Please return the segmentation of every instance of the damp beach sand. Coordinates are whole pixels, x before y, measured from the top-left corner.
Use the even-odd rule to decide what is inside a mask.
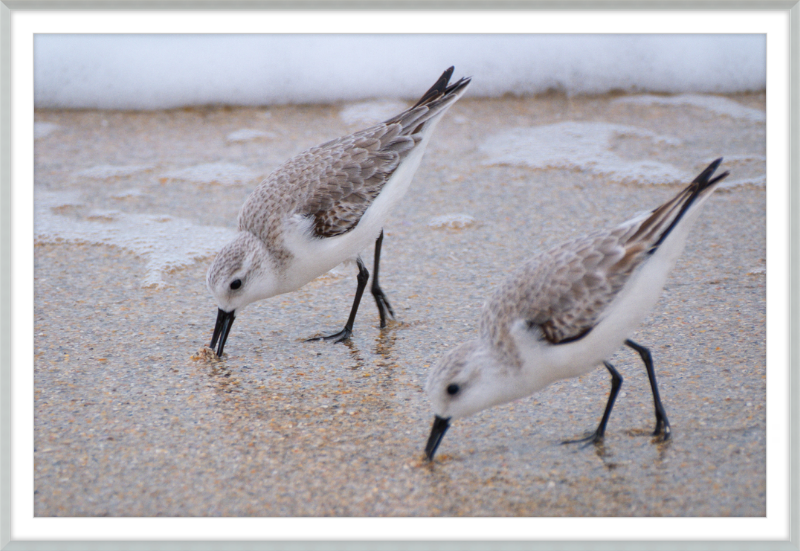
[[[37,110],[35,151],[34,512],[36,516],[760,516],[766,515],[766,142],[763,93],[686,99],[642,96],[463,98],[439,124],[409,191],[386,223],[379,276],[398,319],[381,331],[372,296],[364,295],[350,344],[302,341],[342,328],[356,288],[354,266],[339,267],[296,292],[253,304],[238,315],[221,361],[200,353],[210,341],[217,309],[204,283],[212,257],[234,232],[238,210],[258,181],[296,152],[366,126],[348,104],[254,108],[203,108],[145,112]],[[608,227],[667,200],[715,157],[732,176],[707,202],[653,312],[631,338],[650,348],[673,437],[666,443],[651,443],[654,415],[647,375],[637,354],[622,349],[610,359],[624,379],[601,448],[560,445],[596,427],[609,393],[609,377],[602,365],[582,378],[558,382],[533,396],[455,422],[431,466],[422,457],[433,414],[422,388],[431,366],[450,348],[474,336],[482,302],[500,281],[535,252],[592,230]],[[381,119],[381,102],[369,102],[370,113]],[[389,117],[397,102],[386,102]]]

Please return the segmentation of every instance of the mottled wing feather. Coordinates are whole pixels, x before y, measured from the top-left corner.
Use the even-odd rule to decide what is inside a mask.
[[[490,297],[482,311],[479,328],[482,338],[490,342],[493,350],[504,356],[509,365],[521,366],[521,358],[511,331],[522,320],[531,332],[554,345],[574,341],[589,333],[602,319],[604,313],[637,268],[643,264],[665,239],[698,197],[713,191],[714,185],[727,176],[727,172],[711,178],[722,160],[718,158],[686,188],[660,207],[609,230],[598,231],[556,247],[533,258],[505,280]]]
[[[542,338],[553,344],[564,343],[579,339],[586,334],[599,322],[603,312],[615,297],[635,269],[646,257],[647,247],[643,242],[630,239],[641,223],[623,225],[611,230],[599,231],[569,242],[536,256],[519,269],[492,295],[484,309],[480,325],[482,333],[499,349],[510,348],[506,351],[513,356],[513,343],[507,337],[510,328],[499,321],[525,320],[531,330],[539,331]]]
[[[321,160],[322,155],[328,156],[324,163],[314,163],[319,173],[307,176],[315,182],[305,204],[297,210],[301,214],[314,217],[314,231],[318,237],[331,237],[343,234],[353,229],[396,170],[400,163],[421,140],[422,126],[446,106],[441,103],[428,103],[416,106],[372,128],[323,144],[307,152]],[[438,96],[430,101],[438,101]]]
[[[315,163],[315,168],[320,169],[317,174],[304,175],[314,182],[304,204],[298,208],[298,214],[314,217],[314,233],[320,237],[331,237],[345,233],[357,225],[366,210],[378,195],[401,161],[417,142],[414,137],[399,135],[402,128],[398,124],[374,126],[368,133],[359,133],[310,150],[309,153],[327,157],[323,163]]]
[[[607,234],[576,242],[577,250],[567,248],[556,253],[557,277],[563,277],[558,294],[554,298],[536,307],[527,319],[540,327],[545,338],[552,343],[562,343],[579,339],[590,331],[598,322],[600,317],[628,279],[633,271],[645,258],[646,247],[640,242],[625,241],[625,230],[621,228]]]
[[[447,86],[453,68],[447,70],[415,106],[385,122],[354,134],[333,140],[299,154],[282,165],[254,190],[241,209],[239,216],[239,230],[253,233],[266,243],[276,242],[281,233],[281,224],[296,215],[313,219],[312,232],[322,238],[340,235],[353,229],[396,170],[399,164],[422,139],[422,134],[429,121],[435,120],[459,98],[470,82],[470,78],[463,78],[451,85]]]
[[[248,198],[239,213],[239,229],[252,232],[266,242],[271,242],[270,234],[281,230],[278,226],[281,219],[294,214],[313,217],[313,231],[320,237],[329,237],[342,234],[353,228],[385,184],[403,157],[416,143],[414,137],[400,136],[401,127],[382,124],[358,133],[331,141],[298,154],[273,172]],[[265,217],[266,213],[273,213],[271,220]]]
[[[722,159],[714,162],[690,184],[669,201],[643,216],[632,219],[610,230],[601,230],[554,248],[533,258],[506,281],[487,304],[481,322],[482,329],[502,348],[508,328],[497,320],[526,320],[529,327],[540,331],[543,338],[554,344],[564,343],[576,340],[587,334],[600,321],[603,314],[635,270],[660,244],[699,194],[705,193],[728,173],[710,179]]]
[[[324,238],[343,234],[354,228],[405,157],[421,141],[421,134],[412,134],[409,125],[424,124],[431,109],[424,105],[405,112],[386,123],[314,147],[292,158],[274,172],[256,189],[242,208],[239,218],[240,229],[248,230],[266,240],[270,231],[274,231],[269,220],[261,220],[258,210],[264,211],[263,205],[291,200],[292,204],[286,204],[269,211],[312,217],[314,235]]]

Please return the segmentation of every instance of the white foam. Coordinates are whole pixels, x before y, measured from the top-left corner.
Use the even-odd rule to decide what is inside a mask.
[[[625,137],[644,139],[667,146],[681,144],[676,138],[660,135],[644,129],[621,125],[591,122],[567,122],[542,126],[517,128],[489,137],[479,149],[489,158],[482,163],[486,165],[499,164],[525,166],[536,169],[576,169],[598,174],[615,181],[655,184],[681,183],[687,181],[689,174],[671,165],[655,161],[634,161],[623,159],[611,150],[612,140]]]
[[[655,105],[678,106],[689,106],[701,108],[713,113],[739,119],[762,123],[766,122],[766,113],[760,110],[747,107],[727,98],[710,95],[682,94],[673,97],[646,95],[619,98],[613,101],[618,104],[633,104],[647,106]]]
[[[53,123],[41,122],[34,122],[34,139],[39,139],[47,136],[51,134],[59,128],[59,125]]]
[[[97,179],[110,179],[128,176],[153,169],[154,165],[126,165],[122,166],[112,165],[98,165],[75,172],[76,176]]]
[[[450,214],[437,216],[430,219],[427,225],[432,228],[437,229],[452,229],[459,230],[464,229],[475,224],[475,218],[469,215],[461,213]]]
[[[666,93],[728,93],[766,89],[766,39],[764,34],[551,34],[237,34],[63,34],[36,34],[34,38],[34,99],[36,108],[158,109],[207,104],[258,105],[321,103],[389,98],[416,100],[446,67],[456,66],[455,76],[474,76],[468,97],[498,97],[508,93],[524,96],[558,89],[568,94],[600,94],[612,91]]]
[[[719,184],[719,189],[727,189],[752,186],[759,187],[766,187],[766,178],[765,174],[760,176],[755,176],[747,178],[743,178],[732,180],[726,180]]]
[[[728,165],[734,164],[738,165],[756,163],[761,163],[763,166],[766,162],[766,156],[758,154],[735,154],[733,155],[726,155],[724,159],[727,166]],[[761,169],[765,169],[764,165]],[[708,161],[711,162],[712,158]]]
[[[360,102],[346,106],[339,114],[340,118],[348,124],[370,125],[378,123],[388,119],[397,114],[402,112],[410,106],[406,103],[388,100],[378,100],[374,101]]]
[[[254,129],[240,129],[227,135],[227,141],[232,143],[239,142],[243,142],[267,139],[272,139],[277,137],[276,133]]]
[[[227,228],[202,226],[186,220],[165,215],[128,214],[114,210],[93,210],[84,219],[58,214],[57,209],[64,207],[79,207],[83,205],[77,192],[60,192],[35,191],[34,233],[36,242],[41,243],[71,242],[114,246],[131,252],[144,259],[146,264],[142,282],[143,286],[165,286],[165,276],[169,271],[189,266],[198,260],[212,255],[233,238],[235,232]]]
[[[248,184],[257,180],[262,176],[244,166],[230,163],[207,163],[174,170],[163,173],[161,178],[187,181],[195,183],[208,184],[214,183],[224,185]]]
[[[126,190],[111,195],[112,198],[122,200],[131,198],[140,197],[144,196],[144,193],[138,189],[133,188]]]

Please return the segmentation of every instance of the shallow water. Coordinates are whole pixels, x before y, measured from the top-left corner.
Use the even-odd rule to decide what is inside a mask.
[[[197,354],[210,340],[217,309],[205,287],[205,272],[215,252],[235,228],[238,209],[260,177],[297,152],[364,126],[344,105],[237,109],[198,109],[148,112],[36,111],[36,122],[50,124],[35,144],[35,515],[40,516],[283,516],[460,516],[764,516],[766,511],[765,208],[765,127],[757,117],[725,114],[700,102],[622,101],[617,97],[569,98],[557,95],[528,99],[461,100],[441,122],[406,198],[385,225],[380,281],[398,317],[382,331],[371,295],[364,296],[351,343],[302,342],[308,337],[342,328],[356,287],[354,266],[341,266],[298,291],[252,305],[237,317],[222,361]],[[716,156],[726,157],[734,186],[718,191],[707,204],[654,312],[632,338],[651,349],[674,438],[663,444],[648,437],[655,423],[648,379],[637,355],[622,350],[611,359],[624,378],[602,448],[560,445],[561,441],[595,429],[611,386],[605,369],[555,384],[536,395],[453,423],[432,466],[421,459],[433,415],[422,389],[429,368],[447,350],[475,334],[479,310],[490,289],[534,252],[585,232],[620,222],[671,197],[681,186],[616,177],[592,169],[599,160],[615,159],[620,169],[645,160],[692,177]],[[530,134],[568,122],[587,128],[631,127],[638,131],[612,135],[573,166],[517,164],[487,153],[487,144],[505,144],[506,153],[520,144],[497,138],[522,127]],[[178,177],[204,166],[239,166],[233,179]],[[751,111],[765,109],[764,95],[739,95],[722,98]],[[178,235],[168,243],[161,231]]]

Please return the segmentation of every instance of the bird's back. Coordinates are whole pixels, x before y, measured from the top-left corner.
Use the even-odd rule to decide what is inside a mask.
[[[388,120],[361,131],[325,143],[300,153],[280,166],[261,183],[248,198],[239,214],[239,231],[249,231],[269,243],[273,242],[285,221],[293,216],[314,217],[313,230],[316,236],[321,238],[337,236],[352,230],[402,162],[421,141],[429,129],[463,93],[470,82],[470,78],[463,78],[451,85],[447,85],[452,71],[450,67],[415,106]]]
[[[718,159],[671,200],[643,216],[638,216],[610,229],[596,231],[554,247],[534,257],[510,275],[490,297],[481,315],[480,330],[482,337],[489,340],[495,348],[511,359],[518,356],[510,331],[514,323],[521,319],[544,341],[554,345],[576,341],[588,334],[607,314],[610,306],[641,265],[649,260],[663,246],[669,248],[670,259],[678,256],[683,246],[682,239],[672,244],[668,239],[683,220],[686,225],[681,227],[681,239],[687,232],[693,213],[728,173],[711,178],[722,159]]]

